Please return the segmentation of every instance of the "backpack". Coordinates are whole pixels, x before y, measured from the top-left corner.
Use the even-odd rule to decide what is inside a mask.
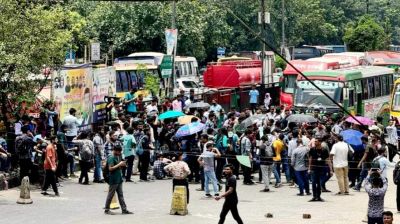
[[[377,156],[377,157],[373,159],[371,165],[371,169],[380,169],[380,164],[379,160],[383,157],[381,156]]]
[[[89,143],[85,142],[85,144],[84,142],[80,151],[80,154],[81,160],[85,161],[89,161],[92,160],[93,156],[93,153],[90,147]]]
[[[398,185],[400,182],[400,160],[395,166],[394,170],[393,171],[393,180],[395,185]]]
[[[136,154],[140,156],[141,155],[142,155],[144,151],[143,146],[143,140],[145,137],[145,135],[141,135],[139,139],[136,146]]]
[[[18,138],[15,143],[15,145],[16,151],[18,155],[23,156],[29,154],[29,148],[24,138]]]

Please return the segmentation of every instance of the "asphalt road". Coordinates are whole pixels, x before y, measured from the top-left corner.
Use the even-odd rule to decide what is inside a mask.
[[[15,188],[7,191],[0,191],[0,221],[5,224],[16,223],[41,224],[52,223],[139,223],[147,224],[158,223],[177,223],[202,224],[217,223],[223,202],[205,198],[203,192],[195,191],[200,185],[190,184],[190,195],[189,214],[185,216],[175,216],[169,215],[171,200],[171,180],[163,180],[147,183],[124,183],[125,200],[129,210],[133,211],[134,215],[120,215],[110,216],[102,214],[106,195],[107,184],[94,184],[87,186],[77,184],[77,178],[62,183],[63,187],[60,188],[61,197],[46,197],[41,195],[38,189],[32,190],[31,195],[34,203],[30,205],[20,205],[15,203],[19,195],[19,189]],[[310,196],[298,197],[298,189],[285,185],[279,189],[272,188],[272,192],[264,193],[258,191],[264,187],[260,184],[250,186],[244,185],[238,181],[239,211],[244,223],[265,223],[288,224],[292,223],[345,224],[361,223],[366,214],[368,197],[365,191],[357,192],[351,191],[351,196],[335,196],[334,192],[338,191],[337,181],[333,177],[327,184],[328,189],[332,190],[332,193],[323,193],[322,197],[327,201],[323,202],[308,202]],[[396,187],[391,179],[385,200],[385,210],[396,211]],[[229,213],[225,223],[235,223]],[[400,214],[395,213],[395,224],[400,222]],[[304,213],[311,214],[311,219],[303,219]],[[274,218],[263,217],[267,213],[272,213]],[[391,175],[392,169],[387,173]],[[137,180],[138,176],[133,177]]]

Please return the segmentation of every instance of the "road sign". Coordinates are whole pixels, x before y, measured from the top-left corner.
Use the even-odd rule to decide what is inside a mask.
[[[172,60],[172,56],[170,55],[165,55],[163,58],[162,62],[160,66],[161,72],[162,77],[165,78],[170,78],[172,74],[173,65]]]
[[[91,46],[91,60],[94,61],[100,60],[100,43],[92,43]]]
[[[225,48],[221,47],[218,47],[217,50],[217,55],[221,55],[221,56],[225,55]]]

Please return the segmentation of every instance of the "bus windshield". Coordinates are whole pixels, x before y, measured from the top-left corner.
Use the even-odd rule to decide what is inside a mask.
[[[117,92],[125,92],[129,91],[133,88],[140,89],[144,87],[144,83],[145,81],[143,72],[139,72],[136,70],[120,70],[116,72],[116,88]],[[158,70],[156,69],[148,69],[146,70],[148,74],[152,74],[158,77],[159,75]]]
[[[400,111],[400,82],[398,85],[397,83],[394,89],[394,93],[392,101],[392,110],[395,111]]]
[[[307,81],[299,81],[297,82],[295,98],[294,102],[295,106],[304,107],[337,107],[329,98],[324,95],[309,82]],[[316,80],[314,82],[317,86],[323,90],[332,98],[337,102],[340,102],[341,95],[342,89],[343,84],[339,82]]]
[[[288,93],[289,93],[293,94],[295,89],[296,83],[297,75],[285,75],[284,78],[284,85],[283,92]]]

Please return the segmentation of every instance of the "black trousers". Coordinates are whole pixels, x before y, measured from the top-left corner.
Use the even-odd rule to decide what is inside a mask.
[[[191,171],[191,173],[188,177],[188,181],[190,182],[194,179],[197,182],[199,182],[201,177],[199,172],[200,170],[200,166],[197,160],[198,159],[197,156],[188,156],[188,165]]]
[[[244,178],[243,183],[250,183],[252,182],[251,177],[251,168],[247,167],[248,166],[241,165],[243,172],[243,174]]]
[[[122,170],[123,174],[123,178],[124,176],[126,180],[127,181],[131,180],[133,165],[134,161],[134,157],[135,159],[134,155],[130,155],[132,156],[125,157],[125,159],[127,163],[127,167],[124,167]]]
[[[396,199],[397,207],[397,211],[400,212],[400,186],[399,184],[395,187],[397,187],[396,192]]]
[[[398,149],[397,145],[389,144],[387,144],[388,148],[388,150],[389,158],[388,158],[390,162],[393,162],[393,158],[394,158],[398,150]]]
[[[233,202],[225,201],[223,205],[222,211],[221,211],[220,215],[220,219],[218,223],[219,224],[223,224],[225,221],[226,215],[227,215],[230,210],[231,212],[233,217],[236,221],[239,224],[243,224],[243,222],[240,216],[239,215],[237,205],[238,203]]]
[[[32,183],[32,178],[30,174],[31,172],[32,166],[32,162],[30,158],[26,159],[19,159],[20,173],[20,178],[21,182],[22,180],[27,175]]]
[[[56,182],[56,176],[54,171],[50,170],[45,170],[45,176],[44,183],[42,189],[43,191],[47,191],[48,187],[51,185],[54,192],[57,193],[58,193],[58,190]]]
[[[139,165],[138,163],[140,174],[140,180],[147,180],[147,174],[149,166],[150,160],[150,152],[148,150],[144,150],[142,155],[139,156]]]
[[[87,161],[84,161],[80,160],[79,162],[81,170],[81,173],[79,179],[79,183],[82,183],[82,180],[83,182],[84,183],[89,183],[89,178],[88,173],[91,167],[91,162]],[[84,179],[84,182],[83,180]]]
[[[187,203],[188,205],[189,203],[189,187],[187,179],[173,179],[173,191],[174,193],[175,186],[184,186],[186,187]]]
[[[224,158],[219,158],[215,160],[217,161],[216,172],[215,170],[217,180],[220,181],[221,181],[222,177],[223,168],[226,163],[226,159]]]

